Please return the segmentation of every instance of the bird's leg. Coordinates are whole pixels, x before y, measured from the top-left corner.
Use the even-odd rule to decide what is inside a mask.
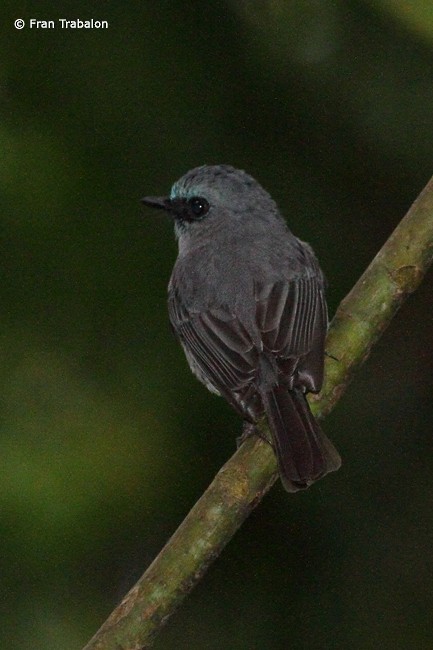
[[[242,429],[242,434],[236,438],[236,443],[238,449],[244,441],[251,436],[256,435],[257,431],[256,424],[245,420],[244,419]]]
[[[239,448],[243,442],[247,439],[252,436],[256,436],[258,437],[272,446],[273,446],[271,442],[256,423],[245,420],[243,422],[242,434],[236,439],[237,448]]]

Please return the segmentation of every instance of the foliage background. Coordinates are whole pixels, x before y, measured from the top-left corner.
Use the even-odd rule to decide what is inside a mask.
[[[245,169],[258,178],[277,200],[294,232],[312,244],[328,277],[331,314],[433,173],[433,12],[426,2],[333,0],[253,3],[242,0],[137,2],[3,2],[0,49],[1,318],[0,327],[0,477],[1,647],[78,650],[146,567],[233,450],[241,423],[224,402],[209,394],[192,377],[166,322],[165,291],[176,249],[170,222],[141,210],[138,199],[145,193],[165,193],[175,179],[196,164],[226,162]],[[249,520],[158,639],[155,649],[277,649],[282,648],[422,649],[432,645],[433,498],[432,393],[432,274],[385,334],[325,427],[345,459],[342,469],[307,492],[290,498],[278,484]],[[15,30],[13,20],[18,19],[94,18],[109,21],[109,30]]]

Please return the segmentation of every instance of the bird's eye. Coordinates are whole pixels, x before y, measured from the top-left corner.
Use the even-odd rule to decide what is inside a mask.
[[[200,197],[192,197],[188,202],[190,210],[195,217],[202,217],[208,212],[209,208],[209,203],[204,199]]]

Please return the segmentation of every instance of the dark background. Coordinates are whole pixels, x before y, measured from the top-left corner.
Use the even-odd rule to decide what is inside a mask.
[[[429,3],[330,1],[109,2],[4,2],[1,11],[0,67],[1,343],[0,478],[1,648],[79,650],[147,566],[234,449],[241,422],[223,401],[211,395],[193,378],[167,324],[166,287],[177,249],[169,220],[140,208],[141,195],[167,193],[172,182],[194,165],[225,162],[246,169],[275,197],[294,232],[313,246],[328,277],[331,314],[407,210],[433,172],[433,14]],[[343,467],[305,493],[289,496],[276,484],[159,637],[156,650],[201,649],[423,649],[431,646],[433,596],[432,279],[430,274],[396,317],[324,427],[341,452]],[[13,20],[73,18],[109,20],[108,30],[15,30]]]

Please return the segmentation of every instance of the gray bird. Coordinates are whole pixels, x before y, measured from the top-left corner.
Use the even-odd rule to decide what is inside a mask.
[[[340,456],[323,432],[309,409],[306,392],[319,392],[323,381],[324,343],[328,325],[324,277],[311,247],[294,236],[288,228],[272,198],[254,179],[245,172],[226,165],[204,166],[191,170],[174,184],[169,197],[146,197],[141,200],[145,205],[164,210],[173,217],[179,252],[168,287],[168,307],[171,324],[183,348],[192,371],[209,390],[224,397],[245,420],[249,430],[265,412],[269,423],[281,479],[286,491],[293,492],[306,488],[318,479],[341,466]]]

